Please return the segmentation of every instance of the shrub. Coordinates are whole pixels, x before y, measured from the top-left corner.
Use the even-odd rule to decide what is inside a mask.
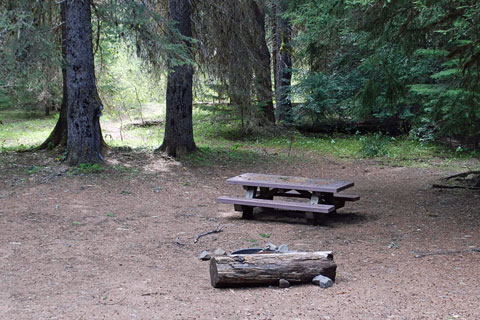
[[[370,158],[386,155],[388,152],[389,138],[381,133],[376,133],[370,136],[365,136],[360,138],[361,145],[360,154],[365,157]]]

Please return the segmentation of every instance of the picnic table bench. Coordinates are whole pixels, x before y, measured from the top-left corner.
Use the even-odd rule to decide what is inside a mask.
[[[218,203],[234,204],[234,210],[243,212],[242,218],[247,219],[253,219],[253,209],[256,207],[305,212],[305,217],[309,223],[316,223],[321,221],[322,217],[326,214],[335,214],[337,209],[341,208],[349,201],[356,201],[360,199],[359,195],[345,194],[339,192],[354,186],[354,182],[319,179],[312,179],[300,177],[284,176],[250,173],[245,173],[227,180],[227,184],[240,185],[246,190],[246,195],[244,198],[223,196],[216,199]],[[309,199],[309,202],[274,200],[274,197],[301,198]]]

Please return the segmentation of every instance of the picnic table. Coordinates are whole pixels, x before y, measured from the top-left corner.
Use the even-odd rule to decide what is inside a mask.
[[[319,179],[313,179],[301,177],[272,175],[253,173],[245,173],[228,179],[226,184],[237,185],[241,185],[246,190],[246,194],[245,198],[224,196],[217,198],[218,203],[234,204],[234,209],[243,213],[241,218],[248,219],[253,219],[253,209],[256,207],[305,212],[305,216],[308,222],[312,223],[316,223],[320,222],[325,214],[335,214],[336,210],[343,207],[347,201],[356,201],[360,199],[359,195],[345,194],[340,192],[354,186],[354,182]],[[309,202],[274,200],[274,197],[300,198],[309,199]]]

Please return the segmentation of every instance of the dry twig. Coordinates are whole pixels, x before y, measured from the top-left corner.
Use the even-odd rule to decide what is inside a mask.
[[[223,226],[219,225],[217,228],[211,231],[203,232],[197,235],[194,240],[194,243],[197,243],[198,239],[209,234],[218,233],[223,231]]]
[[[428,256],[441,255],[454,254],[467,253],[476,252],[480,252],[480,249],[476,248],[471,248],[473,249],[461,250],[447,251],[443,250],[435,252],[431,252],[419,253],[415,255],[415,258],[420,258]]]

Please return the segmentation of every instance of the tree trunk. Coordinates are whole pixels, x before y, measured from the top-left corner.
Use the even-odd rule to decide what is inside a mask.
[[[311,282],[314,277],[321,274],[335,280],[336,274],[336,265],[333,260],[333,254],[330,250],[323,252],[296,252],[264,254],[255,254],[224,256],[213,257],[210,262],[210,274],[212,286],[217,288],[224,287],[262,285],[278,285],[280,279],[285,279],[292,283],[306,283]]]
[[[254,10],[256,22],[260,31],[258,35],[259,44],[256,48],[259,64],[258,68],[254,68],[255,76],[255,86],[260,109],[261,117],[271,123],[275,123],[275,117],[273,104],[272,89],[270,62],[270,53],[266,42],[265,21],[265,8],[258,5],[256,1],[252,0],[252,5]]]
[[[173,67],[173,71],[168,76],[167,81],[166,104],[166,122],[164,138],[163,142],[159,149],[174,157],[181,156],[196,150],[196,147],[193,136],[192,109],[193,97],[192,93],[193,67],[187,61],[187,64]],[[192,37],[191,16],[192,8],[190,0],[168,0],[168,6],[170,18],[177,23],[177,27],[182,35],[190,38]],[[187,43],[189,51],[191,44]]]
[[[277,55],[278,50],[277,43],[277,29],[278,31],[276,14],[277,12],[277,5],[276,1],[272,1],[271,4],[271,17],[270,21],[271,25],[271,34],[270,39],[273,45],[272,46],[272,54],[273,76],[273,87],[275,88],[275,92],[276,92],[277,84],[278,83],[277,78],[277,72],[278,68]]]
[[[66,53],[66,89],[68,93],[66,98],[68,137],[67,144],[68,160],[69,164],[74,165],[81,163],[88,163],[99,162],[103,160],[101,153],[103,142],[99,119],[103,107],[97,92],[94,68],[94,61],[92,45],[92,33],[90,1],[84,0],[66,0],[65,22],[66,30],[66,37],[65,41]]]
[[[67,134],[68,136],[67,129],[67,110],[65,101],[65,97],[62,102],[61,109],[60,108],[59,118],[53,130],[48,137],[40,146],[35,149],[40,150],[53,148],[58,146],[65,147],[67,144]],[[63,91],[64,97],[66,94],[65,85]]]
[[[276,7],[276,40],[275,44],[277,57],[276,60],[276,88],[277,118],[281,121],[292,122],[292,116],[291,112],[292,106],[290,98],[291,84],[291,71],[292,67],[291,44],[291,26],[288,20],[281,16],[285,11],[286,4],[284,0],[278,0]]]
[[[66,68],[65,64],[66,58],[66,44],[65,46],[66,34],[65,16],[66,12],[66,2],[61,2],[61,20],[62,24],[61,33],[62,33],[61,38],[62,64],[63,94],[61,107],[58,120],[53,130],[49,136],[37,149],[38,150],[59,146],[63,147],[67,145],[67,139],[68,135],[67,128],[67,94],[68,96],[66,81]]]

